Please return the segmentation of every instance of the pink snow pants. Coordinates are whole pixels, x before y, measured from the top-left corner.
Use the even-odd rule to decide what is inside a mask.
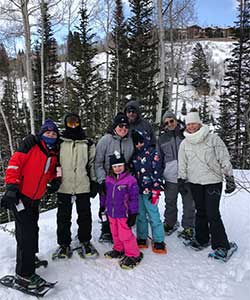
[[[126,222],[128,218],[113,218],[109,216],[110,227],[114,244],[113,249],[119,251],[124,251],[125,255],[125,256],[132,257],[138,257],[140,254],[139,247],[138,247],[136,239],[133,233],[131,228],[129,228]]]

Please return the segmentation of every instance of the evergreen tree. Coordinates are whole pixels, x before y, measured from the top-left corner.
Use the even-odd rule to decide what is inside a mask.
[[[114,24],[111,35],[111,42],[110,53],[112,58],[110,66],[110,83],[109,81],[110,88],[110,92],[109,111],[111,114],[113,117],[117,112],[122,110],[125,104],[125,97],[129,95],[128,86],[128,77],[129,73],[128,66],[128,50],[127,27],[123,13],[122,0],[116,0],[116,7],[114,13]]]
[[[129,47],[129,78],[128,85],[131,98],[139,101],[146,116],[155,119],[156,105],[158,101],[157,90],[157,86],[155,81],[155,77],[159,70],[157,66],[158,58],[158,42],[153,35],[154,27],[152,22],[153,4],[151,0],[130,0],[131,16],[128,21]]]
[[[80,39],[79,54],[79,59],[73,64],[75,67],[76,77],[69,80],[70,90],[70,95],[68,105],[68,110],[79,112],[82,120],[82,124],[86,129],[89,136],[93,138],[98,134],[103,133],[103,129],[106,128],[106,122],[103,113],[105,109],[105,92],[103,89],[103,82],[99,73],[99,65],[94,65],[93,60],[97,52],[93,40],[95,34],[92,34],[88,26],[88,16],[85,3],[82,0],[82,5],[79,11],[80,19],[80,24],[77,28]]]
[[[198,42],[195,46],[193,50],[193,59],[191,68],[189,71],[189,76],[191,77],[192,81],[192,85],[197,91],[199,95],[208,95],[210,90],[210,87],[208,81],[207,82],[209,69],[206,59],[206,57],[201,44]]]
[[[4,46],[1,42],[0,44],[0,78],[4,75],[6,75],[6,73],[9,73],[9,62],[8,55]]]
[[[249,149],[249,120],[250,100],[249,95],[250,77],[250,51],[249,47],[250,33],[250,8],[249,1],[239,1],[239,13],[238,20],[236,23],[236,37],[238,41],[234,44],[234,48],[232,51],[232,58],[227,60],[227,70],[225,74],[225,82],[223,86],[223,93],[220,99],[220,114],[219,121],[220,127],[218,131],[222,138],[228,146],[234,167],[239,168],[250,168]]]
[[[209,111],[206,97],[205,95],[204,98],[203,104],[201,110],[201,119],[204,124],[209,124],[210,122]]]
[[[49,117],[58,122],[62,116],[63,107],[61,107],[61,91],[60,87],[61,83],[61,79],[58,71],[59,65],[57,55],[57,43],[53,35],[52,27],[51,22],[51,17],[48,11],[48,3],[44,3],[42,19],[41,22],[43,22],[44,28],[44,32],[42,32],[42,29],[39,29],[40,36],[40,41],[43,40],[44,48],[44,94],[45,110],[46,118]],[[37,124],[38,128],[41,124],[41,91],[38,90],[41,89],[41,43],[37,42],[35,49],[35,57],[33,67],[35,72],[34,76],[35,88],[35,100],[37,104],[36,119],[39,123]]]
[[[186,115],[187,115],[186,101],[184,98],[182,105],[181,112],[181,114],[185,116]]]

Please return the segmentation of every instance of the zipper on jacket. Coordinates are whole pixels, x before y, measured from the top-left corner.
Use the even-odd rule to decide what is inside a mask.
[[[114,192],[116,187],[116,183],[113,187],[112,194],[112,216],[114,219]]]
[[[47,165],[48,156],[46,156],[46,161],[44,165],[43,171],[39,179],[35,193],[33,195],[32,199],[34,199],[36,194],[37,194],[38,189],[39,189],[42,178],[45,173],[46,163]]]

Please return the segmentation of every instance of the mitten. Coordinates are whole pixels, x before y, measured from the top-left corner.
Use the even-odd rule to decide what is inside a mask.
[[[160,195],[160,190],[152,190],[151,195],[151,201],[152,205],[157,205]]]
[[[225,192],[227,194],[229,194],[235,191],[236,187],[235,180],[234,181],[234,176],[227,176],[225,177],[226,181],[226,185]]]
[[[101,195],[106,195],[106,190],[105,181],[102,181],[102,183],[98,184],[98,193]]]
[[[18,204],[19,202],[18,192],[19,190],[17,185],[15,184],[9,184],[7,185],[6,186],[6,191],[3,196],[1,200],[1,207],[7,209],[13,210],[14,206]]]
[[[105,207],[100,207],[99,210],[98,215],[100,220],[103,221],[103,215],[105,212]]]
[[[185,185],[186,184],[186,180],[179,178],[178,181],[178,190],[181,194],[185,194],[184,195],[188,193],[188,191]]]
[[[47,184],[47,192],[48,194],[52,194],[58,191],[58,190],[60,186],[62,181],[61,177],[56,177],[58,178],[55,178]]]
[[[98,183],[93,181],[90,181],[90,196],[91,198],[95,198],[96,194],[97,196],[98,188]]]
[[[35,135],[31,134],[30,134],[24,138],[22,142],[24,146],[28,148],[29,149],[36,145],[39,141],[39,137]]]
[[[129,228],[130,227],[131,227],[135,225],[136,219],[137,214],[130,214],[129,216],[128,214],[127,222],[126,222]]]

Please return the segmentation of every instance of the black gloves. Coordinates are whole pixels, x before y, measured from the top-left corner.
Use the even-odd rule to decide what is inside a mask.
[[[97,185],[99,184],[93,181],[90,181],[90,193],[89,193],[91,198],[95,198],[95,197],[97,194],[99,185]]]
[[[178,181],[178,190],[181,194],[185,194],[184,195],[188,193],[188,191],[186,187],[185,188],[186,180],[179,178]]]
[[[15,184],[7,184],[6,187],[6,191],[3,196],[1,200],[1,207],[3,208],[12,210],[14,207],[15,204],[16,206],[19,202],[18,192],[19,190],[18,186]]]
[[[106,195],[106,190],[105,181],[102,181],[102,183],[98,184],[98,193],[101,195]]]
[[[126,222],[128,226],[129,227],[133,227],[135,225],[136,219],[137,214],[130,214],[129,216],[128,214],[127,222]]]
[[[103,221],[103,215],[105,211],[105,207],[101,207],[100,206],[98,215],[100,220]]]
[[[52,194],[58,191],[58,190],[60,186],[62,181],[61,177],[56,177],[58,178],[55,178],[47,184],[47,192],[48,194]]]
[[[28,148],[29,149],[31,148],[39,142],[39,137],[35,135],[31,134],[27,135],[29,136],[26,136],[22,142],[23,142],[24,146]]]
[[[225,192],[227,194],[229,194],[235,191],[236,187],[235,181],[234,180],[234,176],[225,176],[226,181],[226,185]]]

